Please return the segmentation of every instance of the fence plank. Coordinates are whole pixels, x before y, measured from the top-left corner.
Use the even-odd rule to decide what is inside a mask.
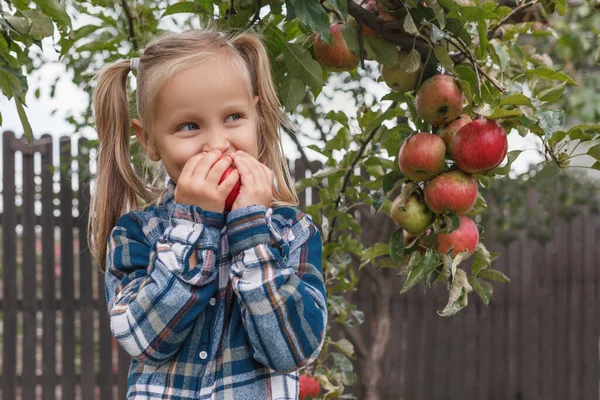
[[[568,398],[573,399],[577,399],[582,398],[582,383],[581,379],[584,374],[582,367],[583,356],[581,338],[582,327],[581,314],[582,310],[580,293],[583,293],[582,276],[581,272],[583,260],[582,254],[583,250],[582,245],[583,240],[582,235],[582,220],[583,216],[579,215],[571,220],[571,235],[568,237],[570,253],[569,257],[570,265],[566,266],[569,279],[565,282],[569,290],[569,301],[568,306],[570,320],[567,322],[568,342],[568,356],[567,360],[568,364],[567,368],[568,372]]]
[[[11,147],[15,135],[11,132],[4,132],[3,137],[3,191],[2,195],[3,201],[2,231],[3,265],[2,271],[3,285],[3,349],[2,360],[3,372],[2,387],[3,399],[16,399],[16,388],[15,384],[16,376],[17,322],[17,285],[16,234],[15,230],[16,224],[15,187],[15,157]]]
[[[62,374],[61,379],[63,400],[73,400],[75,396],[75,334],[74,283],[73,225],[72,206],[73,191],[71,185],[71,137],[60,137],[60,204],[61,226],[61,283],[62,339]]]
[[[54,251],[54,238],[53,201],[54,197],[53,190],[53,144],[51,135],[43,135],[42,139],[47,140],[44,145],[45,150],[42,154],[42,194],[41,198],[42,206],[41,218],[42,224],[42,288],[43,332],[43,363],[42,396],[43,400],[50,400],[55,398],[56,384],[55,374],[56,364],[56,309]]]
[[[83,138],[79,138],[78,143],[78,176],[79,180],[78,199],[78,208],[79,212],[78,221],[79,255],[80,301],[81,308],[79,310],[81,322],[80,338],[81,342],[81,360],[82,394],[83,399],[94,399],[95,373],[94,330],[94,309],[93,288],[92,281],[93,277],[91,255],[87,243],[87,232],[88,206],[90,197],[89,178],[86,172],[87,167],[81,163],[82,157],[85,152],[85,146],[87,139]]]
[[[556,300],[556,304],[554,318],[555,336],[553,352],[554,356],[554,360],[552,367],[555,376],[554,383],[554,396],[558,399],[567,399],[568,359],[568,345],[567,341],[569,314],[567,279],[568,281],[569,249],[567,245],[568,241],[563,238],[556,236],[557,260],[554,278],[554,291]],[[567,239],[571,234],[572,230],[570,224],[560,217],[556,224],[559,232],[563,231]]]
[[[594,227],[598,225],[598,220],[596,216],[590,215],[588,210],[584,219],[583,246],[584,256],[582,278],[584,281],[584,288],[581,292],[582,300],[582,335],[581,344],[583,352],[582,369],[583,389],[582,398],[589,399],[598,397],[598,381],[600,373],[598,356],[597,352],[590,350],[588,346],[598,341],[598,328],[596,314],[598,308],[596,264],[595,251],[593,250],[597,247]]]
[[[35,188],[34,179],[34,156],[31,149],[28,153],[23,153],[23,201],[22,205],[23,225],[23,232],[22,249],[23,253],[22,276],[22,285],[23,307],[22,312],[23,322],[22,363],[23,369],[22,374],[25,382],[33,382],[36,374],[36,334],[37,330],[36,311],[37,286],[36,271],[36,237],[34,221],[35,212],[34,207]],[[35,385],[25,385],[22,389],[23,400],[35,399]]]

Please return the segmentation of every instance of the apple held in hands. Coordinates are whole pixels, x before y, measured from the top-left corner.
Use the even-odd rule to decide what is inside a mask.
[[[233,205],[239,193],[241,186],[241,181],[239,178],[238,180],[230,193],[226,199],[225,203],[225,207],[224,211],[227,212],[231,211]],[[233,165],[228,167],[226,171],[223,174],[219,181],[219,185],[236,169]]]
[[[457,132],[453,142],[452,151],[454,160],[459,168],[464,171],[470,173],[484,173],[493,169],[499,165],[504,159],[507,153],[508,145],[506,133],[504,129],[495,121],[481,118],[471,122],[465,125]]]

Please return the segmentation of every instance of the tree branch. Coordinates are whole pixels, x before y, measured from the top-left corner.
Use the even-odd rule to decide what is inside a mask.
[[[257,0],[257,9],[252,19],[247,25],[245,29],[245,30],[249,30],[254,24],[255,22],[260,21],[260,13],[262,6],[262,0]]]
[[[363,8],[352,0],[347,0],[348,8],[348,13],[356,19],[359,24],[363,23],[374,30],[378,34],[385,39],[405,49],[412,49],[414,42],[414,47],[420,54],[423,60],[426,58],[429,46],[426,41],[408,34],[403,30],[403,24],[398,21],[389,23],[381,19],[373,13]]]
[[[296,145],[301,157],[304,162],[306,166],[309,166],[310,162],[305,153],[302,146],[297,137],[295,132],[291,130],[287,127],[283,125],[281,126],[284,130]]]
[[[323,142],[327,142],[327,137],[322,125],[320,124],[318,116],[314,108],[314,102],[310,101],[309,94],[307,91],[303,100],[304,106],[307,110],[309,114],[310,118],[313,122],[320,135]]]
[[[353,345],[356,353],[359,358],[365,359],[368,355],[368,350],[364,341],[361,334],[355,329],[350,327],[344,323],[339,323],[340,326],[344,332],[346,337]]]
[[[487,39],[491,39],[499,28],[508,21],[516,14],[524,10],[537,4],[539,0],[534,0],[528,3],[524,3],[516,7],[497,24],[491,27],[487,34]]]
[[[337,198],[336,197],[334,208],[337,210],[338,207],[349,183],[351,175],[354,173],[354,169],[361,158],[368,145],[374,137],[377,132],[381,126],[381,124],[377,125],[379,126],[374,127],[367,137],[362,143],[360,148],[356,155],[351,164],[348,168],[343,178],[343,183]],[[337,216],[333,216],[327,237],[327,242],[331,241],[333,237],[334,228],[337,221]],[[390,109],[397,106],[398,102],[394,100],[388,109]]]
[[[137,41],[134,30],[134,22],[129,8],[127,4],[126,0],[122,0],[121,3],[122,6],[127,18],[129,27],[129,40],[130,40],[135,51],[137,52],[139,49]]]

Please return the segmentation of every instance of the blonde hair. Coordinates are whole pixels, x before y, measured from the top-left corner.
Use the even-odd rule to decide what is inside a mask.
[[[139,60],[137,75],[137,113],[144,127],[151,127],[154,104],[161,87],[176,73],[195,64],[229,57],[247,79],[251,96],[258,96],[257,111],[259,160],[273,170],[275,178],[273,205],[299,205],[298,199],[283,152],[279,128],[283,126],[290,127],[280,104],[272,77],[271,66],[265,47],[258,36],[252,33],[231,34],[219,31],[212,26],[178,33],[170,33],[159,36],[147,44]],[[128,105],[127,78],[130,71],[130,60],[120,60],[102,69],[96,76],[97,83],[93,95],[93,106],[99,142],[95,190],[92,198],[88,224],[88,237],[96,246],[89,243],[102,271],[105,270],[107,243],[111,231],[118,219],[127,212],[160,202],[167,190],[141,178],[132,165],[130,152],[131,124]]]

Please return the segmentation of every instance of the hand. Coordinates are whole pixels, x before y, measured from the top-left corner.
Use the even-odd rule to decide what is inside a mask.
[[[273,198],[273,190],[274,174],[269,168],[247,153],[242,151],[238,151],[232,155],[235,165],[241,180],[241,186],[240,191],[233,205],[232,210],[243,208],[252,205],[262,205],[268,208]]]
[[[189,159],[182,170],[177,183],[175,191],[175,199],[177,203],[196,205],[206,211],[217,212],[223,212],[225,207],[225,200],[235,185],[239,178],[238,172],[234,171],[228,175],[226,179],[219,185],[219,181],[225,171],[232,164],[232,158],[229,156],[222,157],[221,151],[217,150],[198,154]]]

